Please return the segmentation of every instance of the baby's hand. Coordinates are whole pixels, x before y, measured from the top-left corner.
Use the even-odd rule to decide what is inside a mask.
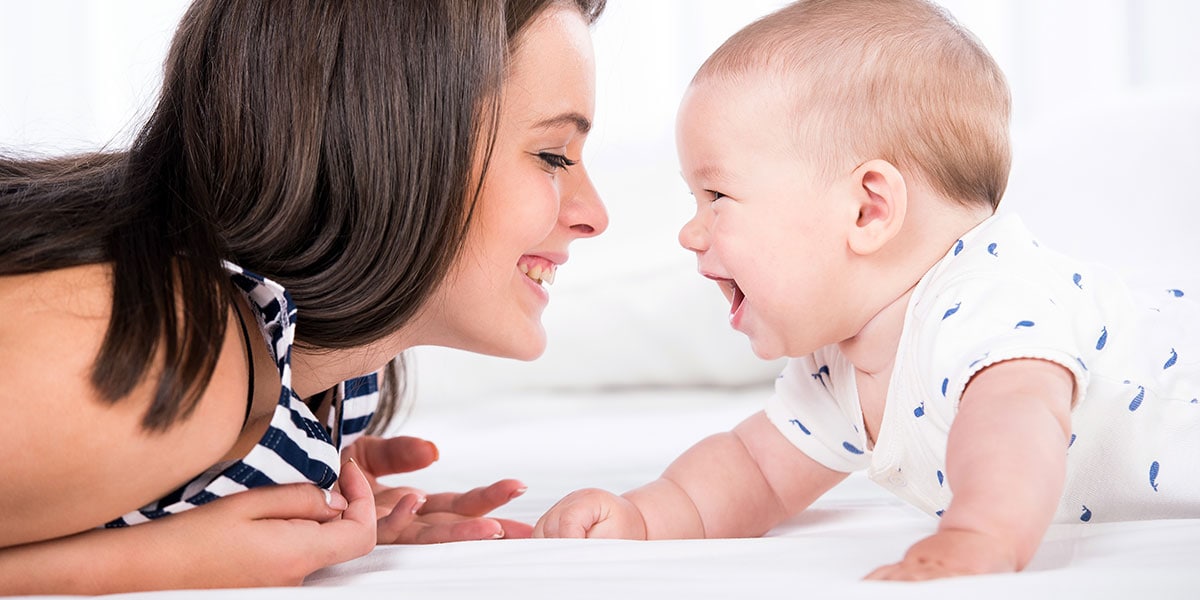
[[[598,489],[583,489],[567,495],[542,516],[534,527],[533,537],[593,538],[646,539],[646,526],[640,510],[629,499]]]
[[[900,562],[878,568],[867,576],[867,580],[923,580],[975,574],[1016,572],[1019,568],[1015,552],[1004,541],[983,533],[964,530],[941,530],[913,545]]]

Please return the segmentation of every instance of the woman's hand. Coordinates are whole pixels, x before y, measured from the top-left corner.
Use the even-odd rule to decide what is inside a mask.
[[[533,531],[530,525],[506,519],[486,518],[487,514],[525,492],[525,485],[516,480],[508,479],[462,493],[447,493],[429,494],[415,488],[386,486],[379,483],[378,478],[388,475],[415,471],[428,466],[438,459],[438,449],[430,442],[419,438],[403,436],[391,438],[364,436],[345,450],[344,457],[353,459],[363,470],[375,494],[378,544],[417,544],[503,538],[528,538]]]
[[[1018,571],[1017,555],[1006,542],[979,532],[961,530],[943,529],[913,545],[900,562],[878,568],[867,576],[867,580],[924,580],[957,576],[992,573],[1006,573]]]

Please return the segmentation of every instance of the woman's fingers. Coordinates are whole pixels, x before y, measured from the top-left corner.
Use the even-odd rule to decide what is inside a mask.
[[[462,493],[442,493],[429,495],[426,504],[421,510],[421,514],[444,512],[476,517],[483,516],[524,493],[527,486],[518,480],[508,479]]]
[[[355,441],[349,450],[349,455],[360,461],[363,469],[374,477],[416,471],[427,467],[439,458],[438,448],[431,442],[417,437],[402,436],[387,438],[365,436]]]
[[[377,543],[383,544],[396,543],[403,538],[405,532],[416,522],[418,509],[424,502],[424,497],[414,494],[407,494],[398,500],[389,514],[383,515],[377,520]]]
[[[321,525],[322,541],[327,542],[330,554],[326,559],[329,564],[346,560],[367,554],[373,549],[377,541],[376,520],[374,498],[370,484],[361,470],[353,460],[342,464],[342,471],[338,481],[338,486],[347,503],[346,507],[341,513],[341,518],[328,521]]]
[[[505,539],[524,539],[531,538],[533,533],[533,526],[527,523],[506,519],[495,519],[501,526],[503,530]]]
[[[254,519],[301,519],[324,522],[338,517],[349,504],[346,498],[337,492],[325,490],[310,484],[290,484],[284,485],[256,487],[246,491],[219,499],[247,518]]]
[[[342,511],[342,519],[374,525],[375,519],[375,512],[374,495],[370,484],[362,470],[353,459],[343,464],[342,469],[338,482],[338,486],[347,503],[347,507]]]
[[[463,541],[498,539],[505,536],[505,532],[500,522],[494,519],[484,518],[439,521],[420,518],[398,534],[394,543],[403,544],[430,544]]]

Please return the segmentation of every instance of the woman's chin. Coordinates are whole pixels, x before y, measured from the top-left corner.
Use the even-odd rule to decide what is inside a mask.
[[[506,358],[524,361],[532,361],[544,354],[547,344],[547,337],[544,329],[539,322],[534,329],[527,331],[522,334],[503,340],[498,340],[495,344],[475,350],[478,352],[502,358]]]

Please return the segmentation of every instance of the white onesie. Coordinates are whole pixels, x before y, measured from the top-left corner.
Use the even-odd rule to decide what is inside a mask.
[[[1200,306],[1179,289],[1163,289],[1137,299],[1111,274],[1041,247],[1015,215],[990,217],[961,238],[920,281],[909,301],[878,438],[873,448],[868,448],[852,365],[834,345],[788,362],[767,405],[767,416],[794,445],[821,464],[844,473],[864,469],[874,481],[927,512],[939,516],[952,499],[944,468],[947,437],[962,393],[973,374],[996,362],[1017,358],[1041,358],[1061,365],[1073,372],[1076,381],[1066,483],[1054,522],[1106,521],[1200,516]]]

